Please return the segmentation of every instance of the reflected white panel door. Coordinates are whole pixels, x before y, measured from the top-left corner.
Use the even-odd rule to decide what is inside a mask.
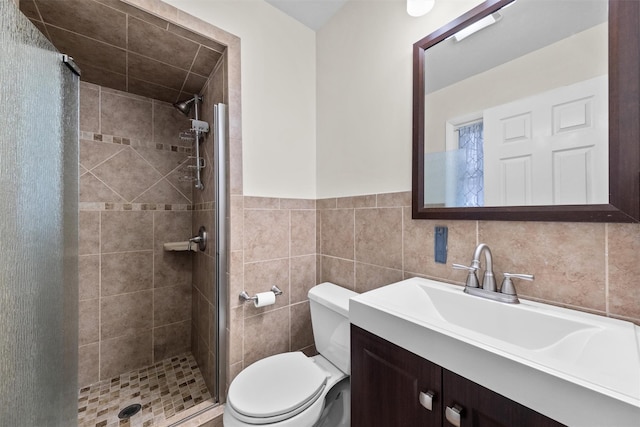
[[[608,203],[608,105],[607,76],[602,76],[489,109],[484,111],[485,205],[490,206],[506,205],[597,204]]]

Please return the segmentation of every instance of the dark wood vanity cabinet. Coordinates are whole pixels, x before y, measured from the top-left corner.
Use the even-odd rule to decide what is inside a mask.
[[[460,427],[555,427],[561,424],[490,390],[445,369],[352,324],[351,329],[351,369],[352,427],[449,427],[453,425],[445,418],[448,410],[455,419],[455,410],[460,412]],[[431,410],[426,409],[421,402],[421,392],[423,402],[431,402]]]

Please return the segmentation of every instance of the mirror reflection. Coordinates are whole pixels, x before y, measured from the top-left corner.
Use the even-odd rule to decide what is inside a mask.
[[[424,142],[424,201],[426,207],[450,207],[605,204],[609,202],[608,140],[608,45],[607,2],[600,0],[517,0],[425,51],[424,60]]]

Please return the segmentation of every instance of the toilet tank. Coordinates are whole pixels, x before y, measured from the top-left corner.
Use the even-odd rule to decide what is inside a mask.
[[[325,282],[314,287],[308,292],[315,345],[319,353],[346,374],[350,374],[350,342],[349,299],[359,294],[329,282]]]

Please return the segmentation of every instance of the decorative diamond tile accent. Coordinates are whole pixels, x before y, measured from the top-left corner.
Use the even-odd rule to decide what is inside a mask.
[[[201,373],[191,352],[166,359],[151,366],[126,373],[116,377],[98,382],[79,390],[78,407],[78,427],[96,426],[113,427],[119,426],[144,427],[158,426],[173,416],[211,398]],[[118,413],[126,407],[136,403],[142,405],[142,410],[127,420],[119,420]]]
[[[160,180],[162,176],[132,148],[128,147],[92,170],[96,176],[128,201],[133,200]]]
[[[134,200],[135,203],[159,203],[163,202],[167,204],[187,204],[191,201],[182,194],[172,185],[171,185],[167,179],[163,179],[148,190],[143,193]]]
[[[110,143],[84,140],[80,140],[80,164],[89,170],[93,168],[119,152],[124,148],[120,145]]]
[[[133,148],[163,175],[166,175],[182,164],[187,158],[188,154],[183,152],[177,152],[164,150],[160,150],[156,148],[138,147]]]
[[[91,172],[87,172],[80,177],[80,181],[79,198],[80,202],[112,202],[116,203],[126,201],[121,197],[109,188],[102,182],[94,176]]]

